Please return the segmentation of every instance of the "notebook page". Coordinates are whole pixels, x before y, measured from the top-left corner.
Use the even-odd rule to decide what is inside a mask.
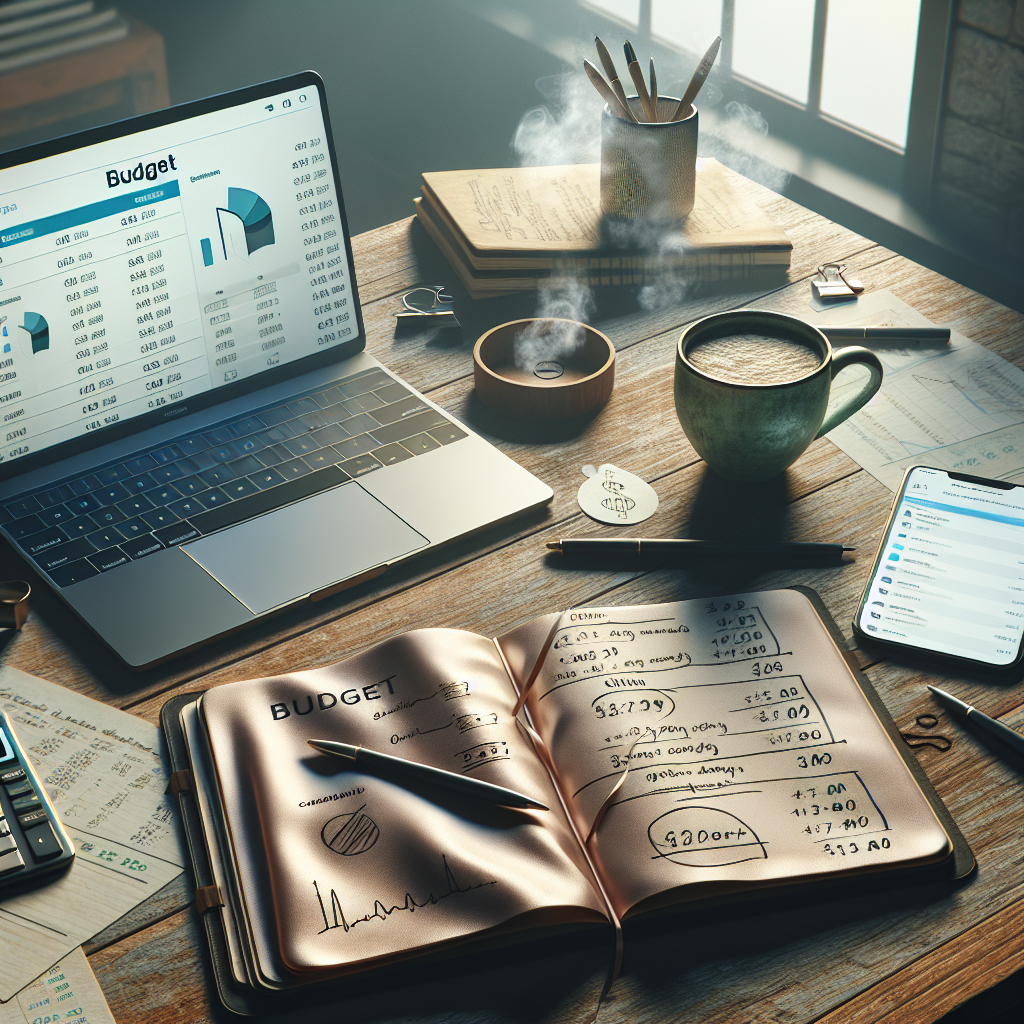
[[[365,963],[473,935],[529,915],[534,923],[595,922],[607,917],[545,768],[511,715],[516,695],[493,642],[471,633],[439,629],[414,631],[386,641],[348,661],[323,669],[214,687],[203,696],[202,709],[260,972],[271,982],[343,972]],[[516,811],[379,776],[316,752],[306,742],[311,738],[351,743],[510,788],[546,803],[551,811]]]
[[[527,703],[533,722],[549,748],[579,833],[585,836],[618,781],[623,783],[612,798],[589,846],[617,914],[624,915],[641,901],[680,886],[697,886],[702,896],[730,887],[940,859],[951,851],[950,841],[807,598],[798,592],[784,590],[642,607],[578,609],[563,613]],[[530,663],[529,648],[549,631],[529,625],[499,640],[513,668]]]

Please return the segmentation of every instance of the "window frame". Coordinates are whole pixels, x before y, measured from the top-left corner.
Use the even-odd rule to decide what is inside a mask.
[[[949,44],[954,12],[952,0],[922,0],[910,101],[907,141],[904,149],[820,111],[820,93],[829,0],[815,0],[807,105],[799,103],[732,71],[732,29],[735,13],[734,0],[722,0],[722,45],[716,65],[715,83],[723,93],[723,103],[738,101],[760,112],[768,123],[772,134],[794,145],[811,156],[818,157],[905,196],[924,208],[929,200],[945,90]],[[653,0],[641,0],[636,37],[649,49],[659,47],[684,53],[678,46],[651,33]]]

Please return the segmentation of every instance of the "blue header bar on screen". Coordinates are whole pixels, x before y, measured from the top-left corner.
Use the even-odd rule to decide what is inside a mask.
[[[140,191],[107,199],[16,226],[0,234],[0,248],[63,231],[113,215],[180,196],[178,181],[173,180]]]
[[[1024,519],[1007,516],[982,510],[978,510],[916,498],[904,497],[904,501],[908,504],[921,506],[945,512],[971,516],[1011,525],[1024,527]]]

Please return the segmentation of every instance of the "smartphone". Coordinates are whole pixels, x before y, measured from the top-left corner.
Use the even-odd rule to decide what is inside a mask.
[[[896,496],[883,538],[853,623],[855,635],[906,651],[936,655],[943,661],[984,669],[1007,669],[1019,664],[1024,656],[1024,486],[916,465],[908,469]]]

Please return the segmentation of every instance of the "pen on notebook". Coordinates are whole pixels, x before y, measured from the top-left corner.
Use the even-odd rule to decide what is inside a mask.
[[[309,739],[308,744],[321,752],[342,759],[369,770],[377,769],[392,774],[417,778],[466,796],[484,800],[497,805],[519,808],[549,809],[546,805],[516,791],[434,767],[368,749],[360,746],[333,741]]]
[[[608,82],[619,103],[625,112],[626,118],[637,124],[637,119],[630,108],[623,88],[619,79],[614,63],[608,50],[599,37],[595,36],[595,46],[603,68],[608,78]]]
[[[584,58],[584,68],[591,82],[607,104],[611,112],[623,118],[627,117],[625,110],[615,94],[605,81],[595,66]]]
[[[708,557],[733,558],[791,558],[828,564],[841,564],[844,553],[856,550],[850,545],[810,542],[785,542],[763,543],[716,541],[693,539],[656,538],[573,538],[546,542],[548,549],[572,556],[631,556],[656,562],[688,563],[692,559]]]
[[[642,71],[631,43],[627,40],[624,45],[624,51],[627,62],[627,69],[633,82],[648,122],[655,121],[650,99]]]
[[[966,723],[970,722],[980,730],[998,739],[1020,756],[1024,756],[1024,735],[1004,725],[950,694],[932,685],[926,686],[941,704],[951,712],[953,716]]]
[[[816,327],[831,341],[868,341],[931,342],[946,344],[950,341],[951,333],[949,328],[935,327],[860,326],[842,326],[820,325]]]

